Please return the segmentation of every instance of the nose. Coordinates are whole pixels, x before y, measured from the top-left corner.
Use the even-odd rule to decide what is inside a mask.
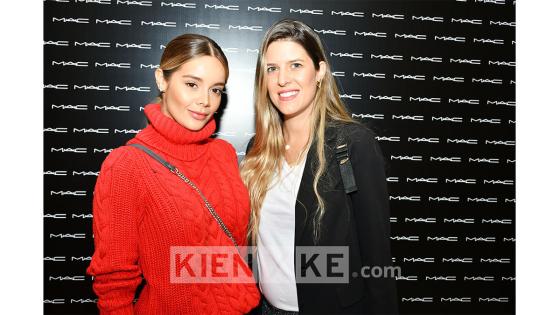
[[[208,107],[209,105],[209,95],[210,91],[207,92],[201,91],[199,97],[198,95],[197,104],[198,104],[204,107]]]
[[[290,77],[289,73],[285,70],[281,68],[278,71],[278,85],[280,86],[284,86],[290,82]]]

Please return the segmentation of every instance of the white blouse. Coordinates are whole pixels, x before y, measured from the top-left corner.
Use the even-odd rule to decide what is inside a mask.
[[[281,174],[275,174],[271,186],[264,199],[260,214],[259,230],[257,241],[257,252],[258,272],[260,289],[270,304],[278,308],[288,311],[299,311],[298,304],[294,262],[295,224],[295,210],[296,200],[307,157],[307,153],[302,162],[291,168],[283,158]]]

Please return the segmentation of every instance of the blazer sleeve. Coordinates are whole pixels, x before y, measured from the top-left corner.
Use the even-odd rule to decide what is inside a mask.
[[[355,218],[362,262],[362,266],[381,268],[392,267],[392,259],[390,247],[390,212],[385,170],[385,160],[374,133],[365,126],[352,133],[350,148],[350,157],[358,190],[350,194]],[[395,277],[390,273],[378,278],[366,277],[365,282],[370,299],[368,304],[371,309],[371,314],[398,314],[398,306]]]
[[[138,262],[138,238],[137,223],[141,191],[137,191],[139,174],[135,164],[126,149],[120,148],[112,151],[103,164],[96,184],[93,203],[93,229],[95,250],[86,273],[94,277],[93,289],[98,298],[98,307],[101,314],[119,315],[124,314],[133,314],[133,301],[137,287],[141,282],[141,272]]]

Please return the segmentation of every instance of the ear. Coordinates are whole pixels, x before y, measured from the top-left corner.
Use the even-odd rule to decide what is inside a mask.
[[[319,69],[317,72],[316,77],[316,81],[322,81],[323,78],[326,72],[326,69],[327,65],[325,61],[320,61],[319,64]]]
[[[156,83],[158,87],[159,91],[165,91],[167,88],[167,82],[164,77],[163,72],[164,71],[160,68],[158,68],[157,70],[156,68],[155,75]]]

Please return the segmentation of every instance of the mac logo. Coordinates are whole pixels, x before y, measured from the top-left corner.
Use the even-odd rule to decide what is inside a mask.
[[[115,86],[115,91],[127,91],[146,92],[150,92],[150,87],[143,87],[125,86],[121,87],[119,86]]]
[[[453,162],[458,163],[462,162],[462,158],[460,157],[430,157],[430,161],[445,162]]]
[[[445,183],[464,184],[476,184],[476,179],[450,179],[446,178],[445,181]]]
[[[436,81],[440,81],[444,82],[448,81],[462,83],[464,82],[464,78],[462,77],[449,77],[437,76],[433,76],[433,80]]]
[[[140,69],[146,68],[151,69],[156,69],[160,66],[157,64],[143,64],[141,63],[139,67],[140,67]]]
[[[363,54],[361,53],[332,53],[331,51],[330,56],[333,57],[331,56],[337,57],[344,58],[342,57],[347,57],[357,59],[361,59],[363,58]]]
[[[64,213],[58,213],[54,214],[46,214],[45,213],[44,218],[61,219],[66,219],[66,214]]]
[[[515,106],[516,102],[514,101],[495,101],[487,100],[487,105],[500,105],[511,106]]]
[[[363,18],[364,16],[364,12],[354,12],[336,11],[331,11],[331,15],[336,16],[334,15],[343,16],[349,16]]]
[[[460,198],[458,197],[428,197],[428,201],[445,202],[459,202],[460,200]]]
[[[389,200],[407,201],[413,201],[417,202],[421,201],[421,197],[419,196],[389,196]]]
[[[48,45],[61,46],[69,46],[69,42],[67,41],[44,41],[44,45]]]
[[[49,276],[49,281],[84,281],[86,277],[82,276],[59,276],[53,277],[55,276]]]
[[[475,99],[468,99],[470,100],[464,99],[448,99],[448,103],[453,104],[451,103],[461,104],[478,105],[479,105],[480,101]]]
[[[514,185],[514,181],[512,180],[483,180],[483,184],[495,184],[510,185]]]
[[[385,38],[387,37],[387,33],[385,32],[367,32],[363,31],[363,32],[354,31],[354,35],[357,36],[363,36],[365,37],[370,36],[374,37]]]
[[[95,24],[108,24],[106,25],[113,24],[129,26],[131,25],[131,20],[115,20],[103,19],[105,20],[96,19],[95,22]]]
[[[172,22],[166,21],[168,22],[152,21],[141,21],[140,25],[143,26],[155,26],[172,27],[176,27],[176,22]]]
[[[66,127],[59,127],[55,128],[46,128],[42,131],[47,132],[62,133],[66,133],[68,132]]]
[[[405,217],[404,223],[405,222],[423,223],[436,223],[437,221],[437,219],[433,217],[423,218],[411,218]]]
[[[396,38],[412,39],[423,40],[427,40],[426,35],[420,34],[401,34],[395,33],[394,36]]]
[[[372,13],[372,18],[378,18],[389,19],[402,20],[406,17],[404,15],[398,14],[384,14]]]
[[[411,178],[407,177],[406,180],[406,182],[423,183],[438,183],[438,179],[436,178]]]
[[[353,77],[369,77],[381,79],[385,79],[386,78],[384,73],[359,73],[353,72]]]
[[[92,128],[73,128],[73,133],[91,133],[104,134],[108,134],[109,132],[107,128],[96,128],[98,129]]]
[[[340,98],[356,99],[360,100],[362,99],[362,95],[360,94],[339,94]]]
[[[493,224],[512,224],[512,220],[510,219],[482,219],[481,222],[482,224],[486,223]]]
[[[242,31],[242,30],[255,31],[261,31],[263,30],[262,26],[253,26],[235,25],[230,25],[229,24],[228,29],[232,30],[231,29]]]
[[[110,153],[113,149],[100,148],[102,149],[93,148],[93,153],[104,153],[106,154]]]
[[[101,85],[97,86],[93,85],[74,85],[73,88],[75,90],[92,90],[107,91],[109,90],[109,86],[107,85]]]
[[[476,139],[447,139],[447,143],[464,144],[474,145],[478,144],[478,140]]]
[[[403,302],[414,302],[429,303],[433,302],[433,298],[431,297],[414,297],[406,298],[408,297],[404,297],[400,300]]]
[[[316,30],[315,28],[315,32],[316,32],[320,34],[328,34],[344,36],[346,35],[346,31],[344,30]]]
[[[375,139],[379,141],[385,141],[396,142],[400,142],[400,137],[398,136],[388,136],[390,137],[384,136],[376,136]]]
[[[91,256],[84,256],[76,257],[72,256],[71,259],[71,261],[91,261]]]
[[[424,116],[419,116],[421,115],[416,116],[404,115],[392,115],[392,119],[409,120],[422,121],[424,120]]]
[[[419,241],[419,237],[417,236],[391,236],[390,238],[391,240],[404,241]]]
[[[72,214],[71,218],[74,219],[91,219],[93,218],[93,214],[91,213],[89,214]]]
[[[65,304],[65,299],[46,299],[42,301],[44,302],[42,303],[47,304]]]
[[[191,27],[198,28],[215,29],[218,30],[220,29],[220,25],[218,24],[203,24],[195,23],[191,24],[189,23],[185,23],[185,27],[187,28]]]
[[[481,302],[492,302],[507,303],[509,302],[509,298],[507,297],[491,297],[487,298],[479,297],[478,301]],[[488,1],[490,0],[486,0],[484,1]],[[494,0],[492,1],[496,1],[498,0]]]
[[[130,5],[147,6],[152,6],[152,1],[133,1],[127,0],[121,1],[123,0],[117,0],[116,3],[117,5],[121,4]]]
[[[55,256],[53,257],[44,257],[44,261],[63,262],[67,261],[66,260],[65,256]]]
[[[402,101],[402,100],[401,96],[385,96],[381,95],[373,96],[375,95],[370,95],[369,98],[371,100],[379,100],[396,101]]]
[[[98,299],[70,299],[70,304],[77,303],[83,304],[86,303],[92,303],[96,304],[98,301]]]
[[[462,123],[463,121],[462,117],[436,117],[432,116],[432,121],[450,122]]]
[[[497,203],[497,198],[472,198],[468,197],[467,200],[467,202],[476,202],[493,203]]]
[[[471,263],[473,262],[472,258],[442,258],[442,262],[444,263],[448,262],[449,263]]]
[[[475,222],[476,221],[472,218],[444,218],[443,221],[443,223],[452,223],[469,224],[474,224]]]
[[[61,18],[53,17],[52,20],[52,22],[75,23],[82,24],[89,24],[89,18]]]
[[[436,103],[440,103],[441,102],[441,98],[437,98],[419,97],[409,97],[409,101],[424,102]]]
[[[467,303],[471,303],[471,298],[469,297],[451,297],[447,298],[443,297],[441,299],[440,297],[440,302],[444,303],[445,302],[453,303],[454,302]]]
[[[474,242],[496,242],[496,241],[495,237],[465,237],[465,242],[473,241]]]
[[[85,148],[51,148],[51,153],[58,152],[64,153],[68,152],[73,153],[87,153],[87,149]]]
[[[444,22],[444,18],[442,17],[438,17],[420,16],[415,16],[413,15],[411,19],[412,20],[428,21],[435,22]]]
[[[501,281],[515,281],[515,277],[501,277]]]
[[[427,236],[426,240],[429,241],[438,241],[453,242],[457,242],[458,240],[458,238],[454,236],[447,236],[449,237],[441,236],[437,236],[431,237],[433,236]]]
[[[276,8],[260,7],[254,7],[248,6],[247,10],[250,11],[255,11],[260,12],[262,11],[274,13],[281,13],[282,11],[282,9],[280,8],[274,7]]]
[[[59,170],[55,170],[57,171],[45,171],[44,174],[45,175],[64,176],[68,175],[67,174],[67,171]]]
[[[96,67],[115,68],[122,68],[129,69],[131,65],[130,63],[110,63],[104,62],[106,63],[101,63],[95,62],[94,66]]]
[[[404,79],[421,80],[425,80],[425,76],[423,75],[414,75],[398,74],[394,74],[393,77],[395,79]]]
[[[485,163],[496,164],[500,164],[499,159],[495,158],[469,158],[468,161],[469,162]]]
[[[485,140],[485,144],[500,145],[513,146],[515,145],[515,141],[511,140],[504,141],[498,140]]]
[[[464,43],[465,41],[465,37],[459,37],[443,36],[439,36],[435,35],[434,38],[434,40],[451,41],[460,42]]]
[[[152,49],[151,44],[147,44],[143,43],[142,44],[128,43],[116,43],[115,46],[117,48],[129,48],[148,49]]]
[[[46,84],[48,85],[44,85],[44,89],[53,89],[62,90],[66,90],[68,89],[68,85],[66,84]]]
[[[433,143],[439,143],[439,138],[426,138],[412,137],[408,137],[408,142],[414,142],[418,143],[422,142]]]
[[[508,66],[515,67],[516,65],[517,64],[513,61],[495,61],[489,60],[488,63],[488,65]]]
[[[481,64],[481,60],[475,59],[458,59],[450,58],[450,63],[454,63],[465,64],[479,65]]]
[[[503,83],[501,79],[488,79],[480,78],[482,79],[472,78],[472,82],[475,83],[486,83],[497,84],[501,85]]]
[[[409,258],[405,257],[403,258],[403,262],[410,262],[414,263],[418,262],[429,263],[434,263],[434,258],[432,257],[413,257]]]
[[[94,110],[115,111],[129,111],[131,107],[127,106],[100,106],[94,105]]]
[[[352,113],[352,117],[366,119],[364,118],[375,119],[384,119],[384,114],[356,114]]]
[[[371,54],[371,59],[379,59],[383,60],[384,59],[388,59],[392,60],[401,61],[403,60],[403,56],[401,55],[379,55]]]
[[[50,233],[49,238],[59,238],[61,239],[66,238],[81,239],[85,239],[85,233],[67,234],[61,234],[63,233],[56,234]]]
[[[205,10],[206,8],[218,10],[222,10],[237,11],[239,10],[239,6],[237,5],[213,5],[205,4],[204,6]]]
[[[504,2],[507,0],[474,0],[475,3],[481,3],[488,4],[486,3],[493,4],[503,5],[507,4]],[[513,1],[514,3],[516,2],[514,1]]]
[[[86,196],[86,191],[50,191],[50,194],[51,196],[56,195],[65,196],[69,195],[74,196]]]
[[[84,104],[76,105],[59,105],[51,104],[51,109],[55,109],[70,110],[88,110],[88,105],[82,105]]]
[[[85,4],[92,3],[105,5],[109,5],[111,4],[111,0],[74,0],[75,3],[87,3]],[[68,1],[56,1],[59,2],[70,2]]]
[[[162,1],[160,6],[162,7],[166,6],[174,8],[175,7],[180,7],[190,9],[194,9],[196,8],[196,4],[194,3],[188,3],[170,2],[166,2]]]
[[[464,281],[483,281],[490,282],[495,281],[495,280],[494,276],[464,276]]]
[[[507,26],[514,27],[516,26],[516,22],[512,22],[498,21],[494,21],[490,20],[489,23],[490,25]]]
[[[470,122],[485,123],[495,124],[499,124],[501,123],[501,119],[497,119],[493,118],[489,119],[485,118],[472,118],[471,117]]]
[[[88,62],[82,61],[75,61],[77,62],[69,61],[52,61],[51,65],[56,66],[67,66],[84,67],[88,67]]]
[[[290,9],[290,13],[308,14],[317,15],[323,15],[323,10],[317,10],[299,9]]]
[[[98,176],[99,174],[99,172],[89,171],[72,171],[72,176],[80,175],[83,176]]]
[[[505,42],[501,39],[483,39],[473,38],[473,42],[476,43],[484,43],[484,44],[488,43],[492,44],[503,45],[504,43]]]
[[[451,23],[459,23],[463,24],[464,23],[476,25],[482,25],[482,20],[478,19],[465,19],[457,18],[459,19],[453,18],[451,18]]]
[[[432,62],[436,63],[440,63],[444,60],[440,57],[419,57],[411,56],[410,59],[412,61]]]
[[[425,276],[425,280],[430,281],[457,281],[456,276]]]
[[[418,280],[417,276],[397,276],[396,275],[395,280],[400,281],[398,280],[411,281],[416,281]]]
[[[422,161],[422,156],[397,156],[391,155],[390,158],[392,160],[399,160],[418,161]]]
[[[140,129],[114,129],[114,133],[116,134],[120,133],[125,134],[136,134],[140,132],[142,130]]]
[[[75,46],[91,47],[106,48],[110,48],[110,43],[108,42],[76,42],[75,40],[74,45]]]

